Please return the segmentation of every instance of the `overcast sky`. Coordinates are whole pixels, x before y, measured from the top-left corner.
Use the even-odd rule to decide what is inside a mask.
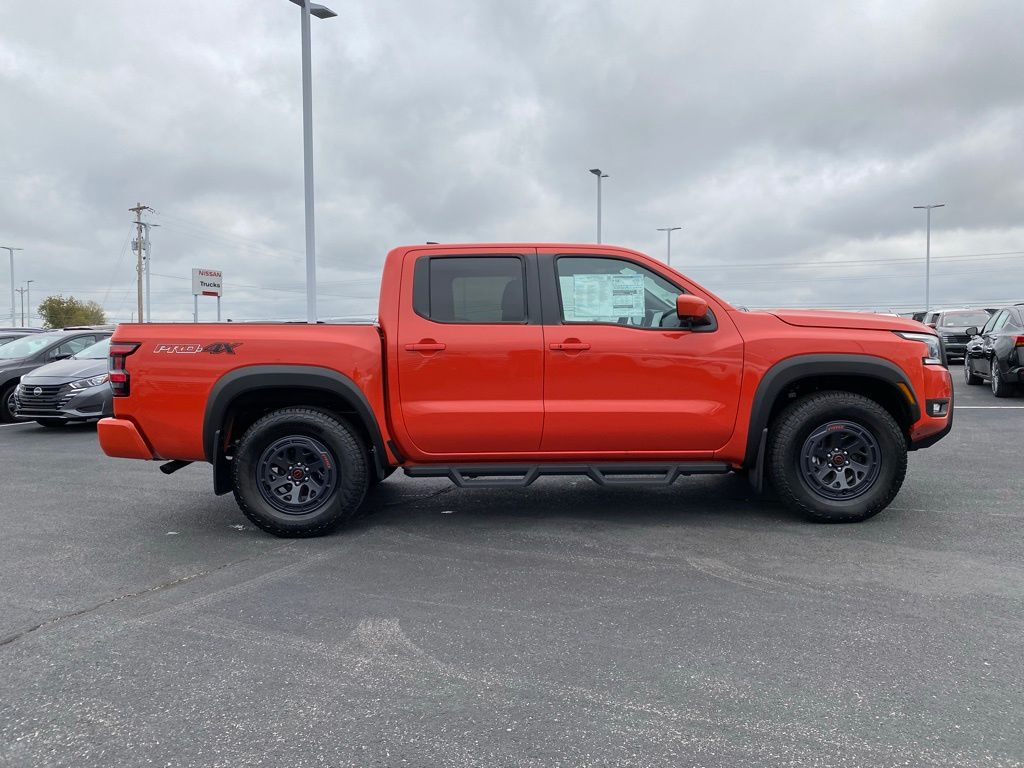
[[[920,307],[924,300],[924,214],[913,205],[946,203],[932,215],[932,303],[949,305],[1024,301],[1024,4],[1008,2],[656,2],[652,0],[332,0],[339,18],[312,23],[320,317],[374,313],[382,258],[395,245],[428,241],[594,241],[596,182],[588,168],[604,168],[603,239],[665,258],[664,226],[674,226],[673,261],[681,270],[730,301],[751,306]],[[223,269],[225,318],[305,318],[299,8],[284,0],[0,2],[0,243],[17,247],[15,284],[32,279],[32,303],[55,292],[99,301],[113,320],[128,320],[135,305],[130,208],[139,201],[153,207],[153,319],[191,319],[190,268]],[[5,251],[0,251],[0,325],[8,312],[9,276]],[[214,318],[213,299],[205,299],[200,317]]]

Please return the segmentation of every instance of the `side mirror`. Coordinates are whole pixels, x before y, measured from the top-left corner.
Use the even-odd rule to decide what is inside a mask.
[[[708,311],[708,304],[706,300],[691,294],[679,294],[676,300],[676,310],[677,314],[681,320],[694,320],[703,319],[706,315]]]
[[[979,330],[977,326],[972,326],[967,328],[965,332],[968,337],[974,337],[979,335]]]
[[[930,322],[925,324],[927,325],[927,326],[933,329],[934,329],[938,328],[936,322]]]

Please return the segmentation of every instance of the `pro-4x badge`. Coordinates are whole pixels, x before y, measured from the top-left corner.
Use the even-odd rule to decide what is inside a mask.
[[[214,342],[207,344],[157,344],[154,349],[154,353],[173,354],[197,354],[201,353],[216,354],[227,354],[234,355],[237,348],[242,345],[242,342]]]

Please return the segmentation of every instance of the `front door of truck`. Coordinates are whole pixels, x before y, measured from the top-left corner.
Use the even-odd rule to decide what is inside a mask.
[[[409,255],[403,268],[403,304],[413,308],[402,312],[398,327],[397,367],[402,425],[408,439],[421,453],[436,456],[536,451],[539,447],[543,422],[543,336],[538,298],[531,300],[529,294],[536,291],[536,253],[531,249],[498,249],[480,253],[457,251],[449,255]]]
[[[541,283],[555,289],[545,291],[545,424],[541,450],[563,453],[634,454],[689,454],[706,456],[729,441],[735,427],[743,359],[743,342],[726,311],[712,305],[706,324],[689,327],[675,313],[675,297],[686,289],[638,260],[595,253],[569,254],[540,250]]]

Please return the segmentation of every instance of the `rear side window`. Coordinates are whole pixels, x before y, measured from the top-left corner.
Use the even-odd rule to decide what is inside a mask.
[[[414,309],[418,314],[436,322],[470,324],[521,323],[526,322],[525,273],[523,260],[515,256],[489,256],[485,257],[430,257],[417,263],[414,276]]]

